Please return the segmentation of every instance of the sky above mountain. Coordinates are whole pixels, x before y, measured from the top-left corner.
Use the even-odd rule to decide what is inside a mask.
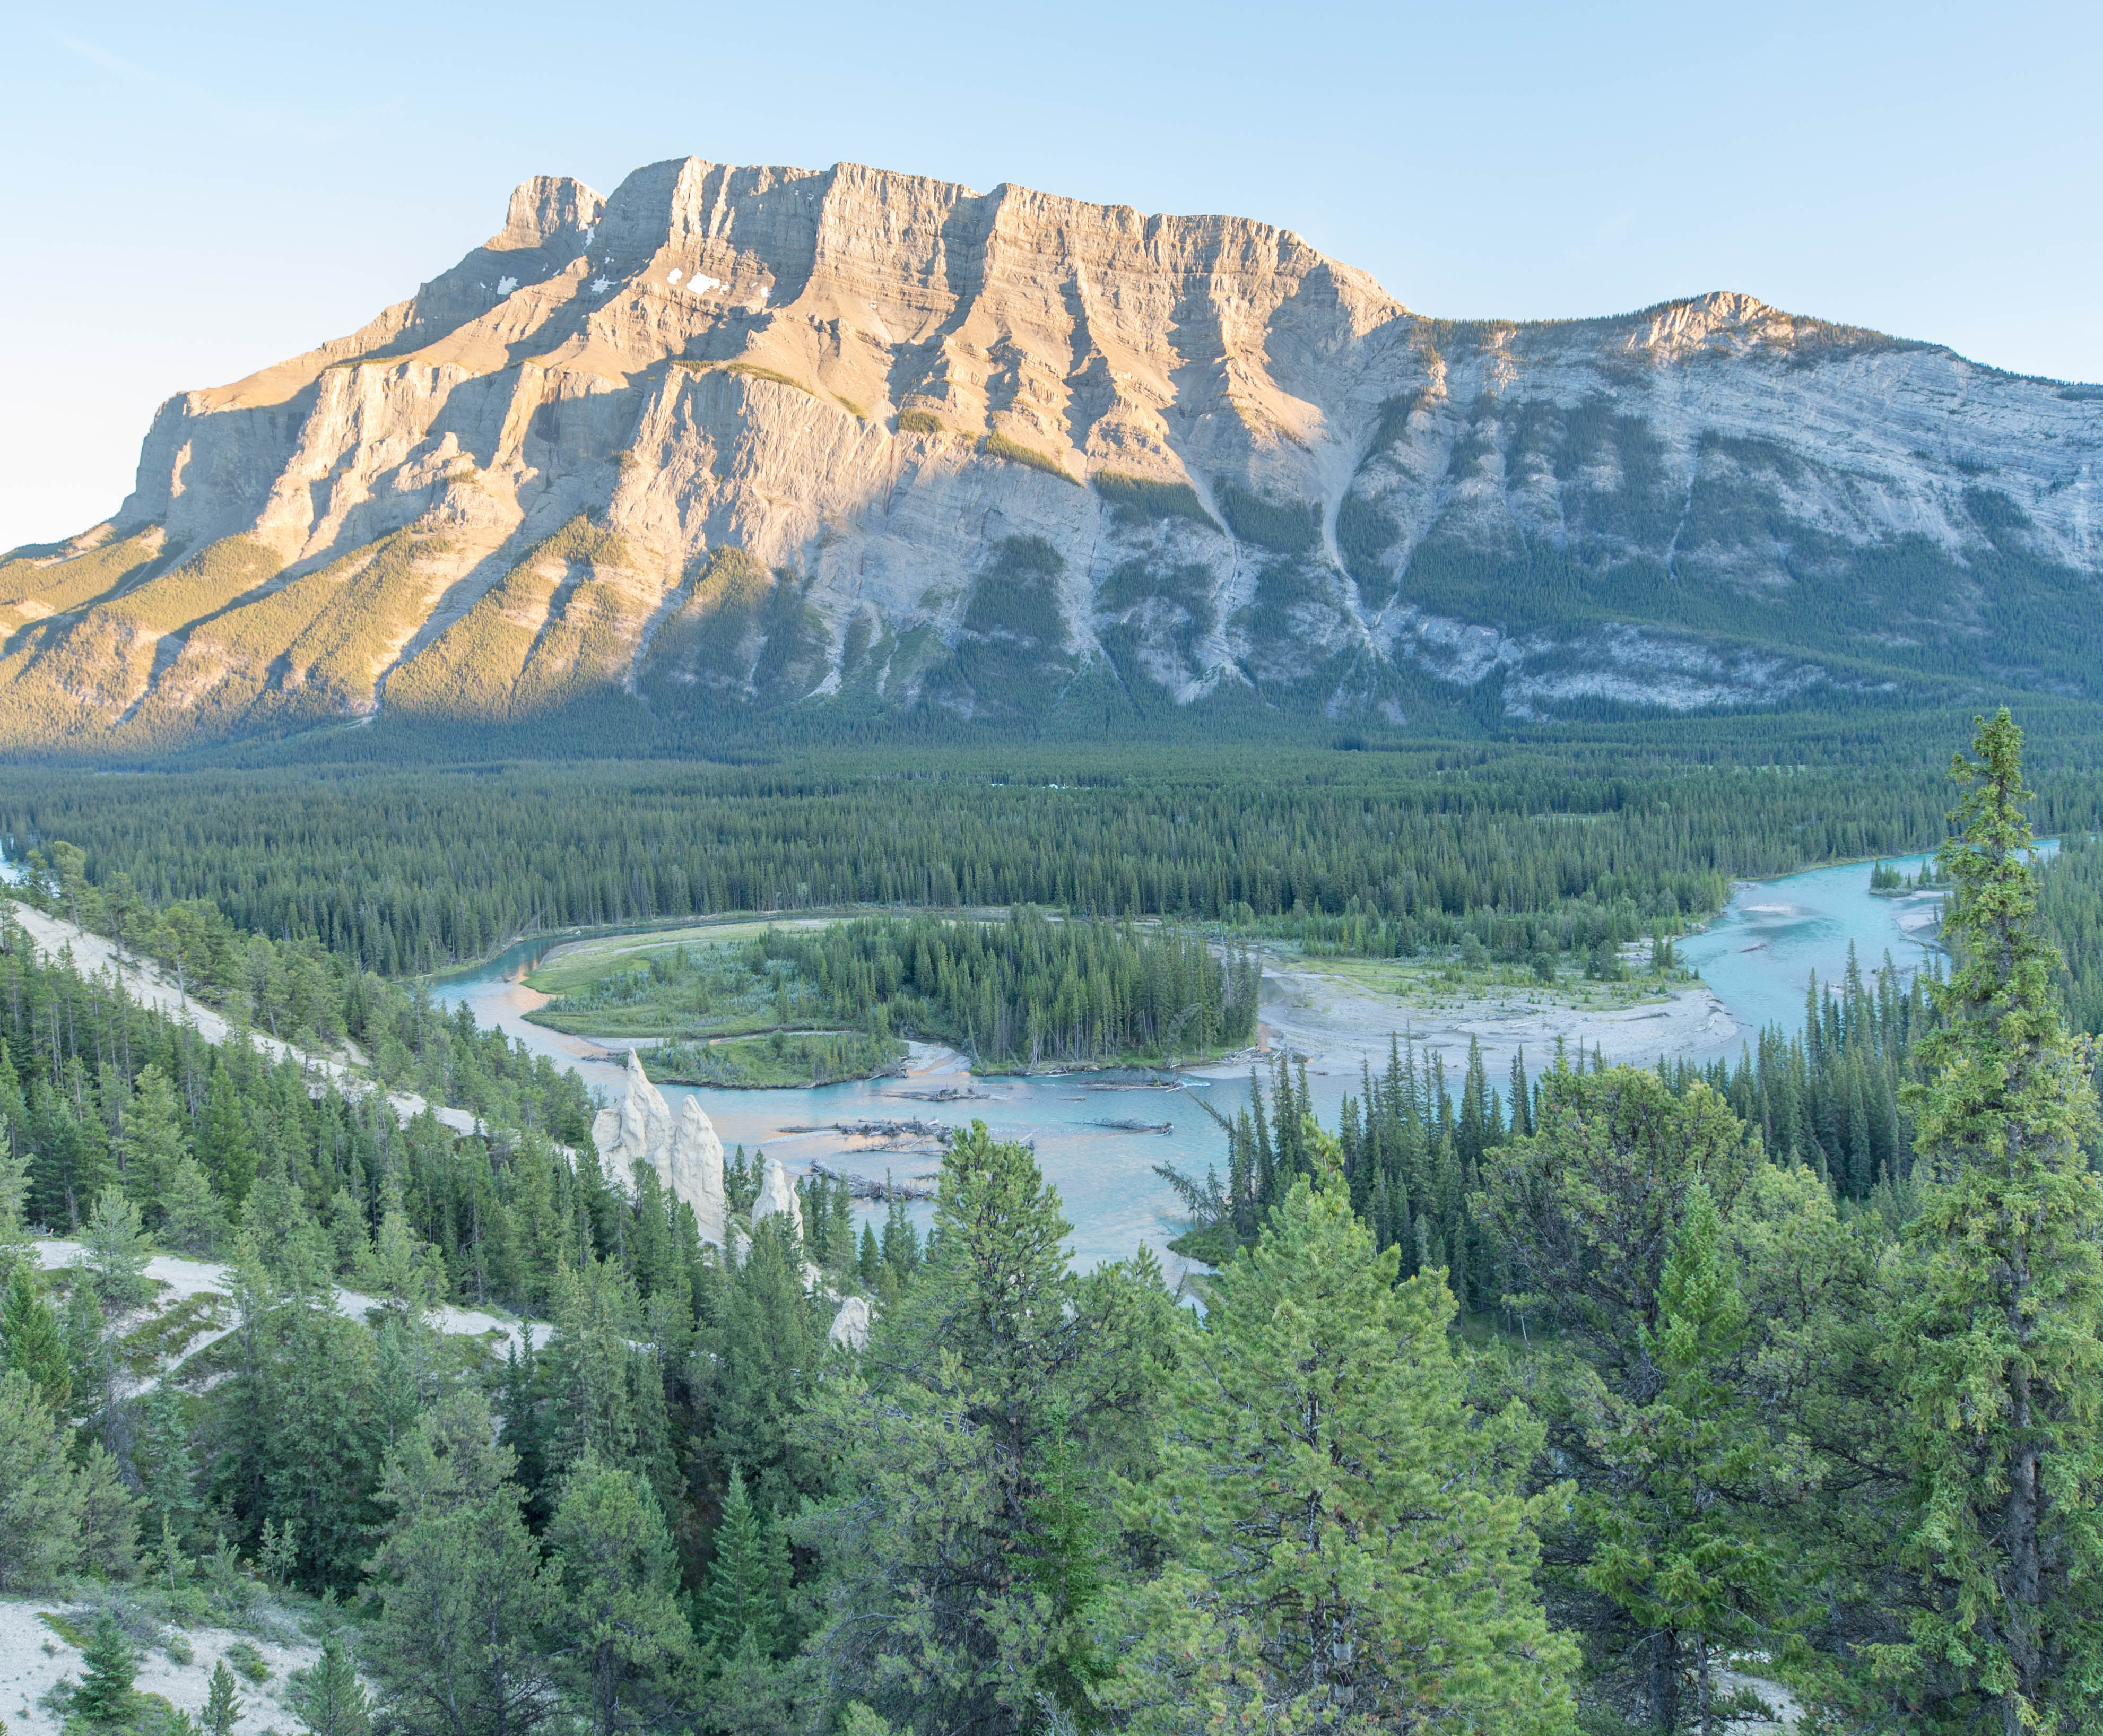
[[[865,162],[989,188],[1003,180],[1153,211],[1237,213],[1288,226],[1429,314],[1528,318],[1607,313],[1726,286],[1792,309],[1945,343],[1994,366],[2066,379],[2103,380],[2096,186],[2103,182],[2103,126],[2091,96],[2103,58],[2103,13],[2073,5],[1687,7],[1073,5],[1048,11],[938,4],[886,11],[814,0],[794,10],[714,6],[613,14],[538,3],[429,9],[377,0],[349,14],[251,6],[16,7],[11,16],[0,149],[11,168],[14,269],[0,276],[0,356],[13,412],[0,428],[0,546],[64,535],[110,512],[130,485],[140,429],[171,392],[223,381],[359,324],[500,225],[509,187],[531,172],[575,173],[605,192],[638,164],[688,152],[743,162]]]

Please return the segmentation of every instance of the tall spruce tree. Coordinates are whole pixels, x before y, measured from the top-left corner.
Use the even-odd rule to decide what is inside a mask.
[[[72,1715],[95,1729],[113,1729],[128,1722],[138,1700],[135,1687],[137,1657],[112,1613],[105,1609],[96,1616],[87,1645],[82,1649],[82,1676],[73,1696]]]
[[[2021,771],[2021,732],[2005,710],[1976,728],[1971,758],[1956,755],[1950,776],[1966,791],[1950,817],[1959,829],[1936,857],[1955,892],[1944,927],[1958,960],[1949,981],[1930,988],[1941,1021],[1918,1048],[1923,1081],[1907,1093],[1930,1179],[1914,1224],[1887,1342],[1903,1378],[1912,1502],[1902,1559],[1932,1586],[1908,1640],[1882,1654],[1952,1728],[1987,1704],[2008,1735],[2090,1729],[2103,1686],[2103,1184],[2090,1164],[2099,1122],[2086,1057],[2065,1030],[2053,986],[2061,959],[2036,925],[2037,887]]]
[[[675,1703],[691,1654],[692,1634],[677,1604],[678,1567],[657,1498],[646,1480],[630,1469],[604,1463],[588,1450],[570,1471],[546,1538],[560,1575],[561,1629],[571,1674],[600,1736],[660,1722]]]
[[[287,1680],[287,1700],[304,1729],[312,1736],[366,1736],[371,1727],[370,1708],[353,1660],[339,1631],[331,1627],[322,1636],[321,1655],[313,1666],[291,1673]],[[216,1674],[211,1687],[215,1697],[218,1691],[219,1681]]]
[[[9,1276],[5,1299],[0,1302],[0,1372],[11,1368],[28,1378],[42,1403],[57,1416],[67,1415],[72,1385],[64,1342],[56,1315],[44,1298],[34,1264],[26,1260],[16,1263]]]
[[[1560,1488],[1531,1502],[1519,1491],[1542,1433],[1521,1403],[1480,1414],[1468,1404],[1466,1372],[1447,1333],[1456,1303],[1436,1271],[1396,1285],[1398,1250],[1376,1252],[1371,1231],[1353,1213],[1340,1171],[1297,1178],[1260,1235],[1213,1280],[1203,1329],[1192,1334],[1176,1379],[1159,1472],[1132,1500],[1126,1521],[1152,1534],[1170,1565],[1125,1599],[1111,1631],[1136,1636],[1099,1698],[1140,1732],[1425,1729],[1559,1733],[1571,1726],[1572,1647],[1549,1631],[1532,1576],[1539,1551],[1534,1512],[1567,1498]]]
[[[838,1465],[838,1498],[798,1529],[832,1568],[829,1622],[816,1645],[826,1680],[901,1725],[992,1736],[1034,1728],[1047,1702],[1080,1711],[1092,1674],[1092,1608],[1108,1567],[1109,1476],[1136,1468],[1149,1450],[1163,1360],[1172,1341],[1172,1308],[1149,1256],[1075,1276],[1061,1244],[1070,1229],[1027,1146],[997,1142],[979,1122],[954,1134],[943,1160],[931,1254],[910,1287],[874,1328],[860,1370],[821,1383],[803,1435],[816,1458]]]
[[[1660,1732],[1677,1729],[1681,1685],[1690,1663],[1685,1643],[1701,1630],[1680,1622],[1678,1564],[1701,1553],[1696,1535],[1708,1522],[1684,1484],[1703,1481],[1706,1438],[1669,1397],[1675,1387],[1712,1386],[1704,1405],[1719,1398],[1714,1323],[1696,1326],[1691,1344],[1674,1339],[1667,1275],[1692,1209],[1727,1215],[1763,1164],[1759,1142],[1716,1091],[1697,1081],[1679,1093],[1655,1071],[1620,1067],[1575,1072],[1561,1059],[1542,1079],[1535,1134],[1500,1148],[1487,1161],[1475,1209],[1511,1282],[1506,1307],[1560,1329],[1541,1392],[1552,1442],[1579,1486],[1577,1555],[1602,1551],[1580,1575],[1613,1600],[1612,1653],[1647,1654],[1645,1695]],[[1667,1354],[1695,1358],[1675,1373]]]
[[[1748,1324],[1719,1217],[1704,1181],[1692,1187],[1659,1286],[1661,1318],[1648,1351],[1662,1384],[1641,1400],[1594,1388],[1585,1409],[1594,1454],[1608,1476],[1583,1496],[1581,1510],[1594,1535],[1583,1579],[1628,1613],[1641,1631],[1669,1637],[1670,1652],[1686,1654],[1694,1683],[1700,1736],[1718,1736],[1715,1663],[1732,1645],[1761,1641],[1781,1573],[1759,1517],[1745,1512],[1743,1497],[1762,1485],[1768,1442],[1733,1377]],[[1663,1736],[1680,1728],[1677,1674],[1653,1680],[1653,1717]]]
[[[0,1594],[45,1589],[78,1563],[82,1502],[79,1478],[70,1461],[69,1433],[41,1401],[29,1378],[19,1369],[0,1373]]]
[[[158,1064],[149,1062],[136,1077],[129,1099],[122,1104],[115,1152],[127,1194],[139,1204],[148,1225],[158,1227],[165,1215],[169,1189],[179,1164],[188,1158],[183,1106],[173,1086]]]
[[[384,1710],[393,1724],[415,1736],[527,1736],[557,1713],[558,1702],[551,1667],[541,1649],[542,1634],[555,1609],[554,1585],[522,1515],[522,1492],[513,1480],[514,1455],[495,1442],[495,1421],[480,1394],[458,1391],[441,1398],[411,1435],[387,1459],[380,1499],[393,1512],[370,1569],[385,1614],[371,1631],[371,1660],[383,1686]]]
[[[722,1668],[748,1643],[762,1658],[778,1657],[785,1644],[790,1568],[786,1540],[771,1516],[754,1506],[740,1467],[732,1465],[714,1541],[714,1554],[696,1613],[696,1631],[714,1667]]]

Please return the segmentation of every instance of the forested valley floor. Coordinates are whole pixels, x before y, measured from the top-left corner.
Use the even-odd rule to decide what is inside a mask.
[[[2065,713],[2047,712],[2029,743],[2006,714],[1966,733],[1849,741],[1771,719],[1736,756],[1702,723],[1678,738],[1265,752],[880,754],[735,768],[529,766],[11,777],[0,824],[21,898],[111,939],[225,1014],[220,1043],[0,924],[0,1609],[32,1609],[73,1662],[41,1705],[0,1707],[21,1729],[242,1736],[281,1716],[319,1736],[712,1730],[749,1736],[1295,1730],[1720,1731],[1787,1712],[1831,1731],[2087,1730],[2103,1670],[2103,1211],[2092,1032],[2103,1022],[2103,775]],[[1237,1047],[1257,1017],[1249,946],[1606,973],[1629,941],[1660,948],[1720,908],[1735,879],[1942,846],[1947,962],[1915,977],[1865,960],[1734,1062],[1632,1070],[1574,1055],[1455,1077],[1403,1045],[1322,1125],[1294,1065],[1268,1066],[1209,1174],[1176,1177],[1205,1277],[1175,1293],[1149,1256],[1071,1271],[1060,1206],[1025,1148],[960,1129],[943,1156],[931,1234],[898,1205],[857,1228],[844,1188],[816,1177],[754,1219],[763,1178],[738,1152],[724,1178],[740,1231],[717,1249],[647,1165],[606,1173],[580,1079],[435,1007],[419,973],[479,957],[522,933],[750,912],[783,918],[734,946],[593,977],[569,1010],[834,1040],[878,1062],[905,1033],[963,1044],[990,1064],[1083,1065]],[[148,1271],[157,1253],[223,1264],[224,1290],[175,1293]],[[547,1323],[533,1333],[441,1332],[441,1304]],[[468,1114],[405,1118],[354,1075]],[[146,1687],[199,1646],[191,1704]]]

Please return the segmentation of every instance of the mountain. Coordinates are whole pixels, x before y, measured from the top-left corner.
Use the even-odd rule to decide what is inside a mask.
[[[0,561],[0,750],[118,759],[378,718],[385,729],[525,730],[601,749],[721,735],[784,712],[853,723],[930,713],[1029,730],[1077,716],[1118,726],[1527,720],[1623,706],[1679,710],[2011,688],[2103,695],[2103,389],[2007,376],[1936,347],[1787,314],[1741,294],[1714,293],[1617,318],[1538,323],[1426,319],[1290,232],[1236,218],[1149,216],[1003,185],[990,192],[846,164],[820,172],[682,160],[638,170],[607,198],[567,177],[527,181],[495,237],[359,332],[226,386],[171,398],[145,435],[135,491],[107,525]]]

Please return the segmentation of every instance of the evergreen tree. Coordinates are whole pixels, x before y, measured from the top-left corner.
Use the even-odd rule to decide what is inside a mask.
[[[714,1538],[714,1554],[696,1613],[697,1634],[715,1667],[721,1668],[748,1642],[762,1658],[780,1656],[784,1646],[790,1565],[786,1540],[770,1516],[754,1507],[740,1467],[732,1465]]]
[[[1677,1659],[1685,1656],[1694,1676],[1701,1736],[1716,1736],[1719,1727],[1712,1667],[1724,1647],[1758,1639],[1779,1571],[1758,1515],[1750,1524],[1738,1498],[1769,1472],[1767,1439],[1730,1378],[1746,1332],[1746,1309],[1731,1267],[1722,1222],[1704,1181],[1692,1188],[1660,1284],[1660,1321],[1647,1355],[1663,1381],[1659,1391],[1640,1399],[1598,1391],[1583,1407],[1607,1482],[1585,1493],[1581,1511],[1594,1536],[1584,1580],[1628,1613],[1638,1629],[1656,1637],[1666,1668],[1652,1676],[1652,1714],[1662,1736],[1679,1729]]]
[[[560,1574],[562,1634],[571,1670],[601,1736],[660,1719],[675,1695],[691,1650],[691,1631],[677,1604],[678,1569],[658,1502],[648,1484],[631,1471],[605,1464],[588,1451],[570,1472],[546,1538]]]
[[[547,1395],[545,1475],[559,1478],[589,1453],[606,1464],[639,1470],[660,1491],[669,1492],[675,1480],[668,1446],[662,1373],[652,1355],[634,1347],[644,1335],[640,1302],[625,1271],[612,1262],[593,1262],[581,1272],[565,1272],[558,1280],[555,1333],[535,1360]]]
[[[164,1380],[140,1401],[136,1410],[137,1430],[131,1456],[149,1509],[154,1515],[153,1529],[158,1531],[164,1522],[176,1538],[187,1539],[194,1528],[202,1508],[197,1490],[197,1469],[183,1400]]]
[[[198,1161],[185,1151],[175,1158],[167,1168],[162,1198],[161,1242],[171,1249],[196,1257],[210,1257],[227,1235],[225,1217],[218,1198]]]
[[[1950,775],[1966,792],[1950,817],[1961,829],[1936,857],[1956,890],[1945,927],[1959,961],[1949,981],[1930,990],[1941,1022],[1918,1049],[1924,1082],[1908,1093],[1931,1180],[1906,1242],[1907,1263],[1887,1338],[1903,1379],[1913,1508],[1902,1560],[1934,1587],[1905,1644],[1884,1658],[1954,1719],[1977,1700],[1996,1705],[2005,1731],[2061,1732],[2089,1728],[2103,1673],[2103,1187],[2086,1154],[2099,1128],[2086,1061],[2065,1030],[2053,986],[2061,964],[2056,948],[2037,932],[2036,885],[2021,770],[2021,733],[2005,710],[1977,728],[1972,759],[1958,754]]]
[[[42,1403],[56,1415],[67,1415],[71,1386],[64,1342],[56,1316],[42,1297],[34,1264],[26,1260],[16,1262],[9,1278],[4,1302],[0,1302],[0,1372],[11,1368],[27,1377]]]
[[[114,1404],[114,1361],[109,1328],[98,1299],[98,1288],[93,1282],[77,1280],[69,1291],[63,1324],[73,1409],[93,1419],[106,1420]]]
[[[442,1266],[436,1250],[421,1240],[410,1225],[398,1186],[390,1182],[389,1195],[370,1254],[359,1263],[358,1280],[398,1317],[411,1324],[420,1323],[437,1306],[443,1281]]]
[[[125,1724],[131,1717],[138,1700],[135,1688],[136,1656],[111,1612],[105,1609],[97,1615],[87,1645],[82,1649],[82,1678],[73,1695],[72,1714],[93,1729],[113,1729]]]
[[[80,1505],[78,1538],[81,1565],[90,1571],[111,1580],[129,1580],[136,1571],[139,1501],[130,1491],[117,1458],[99,1440],[90,1443],[81,1466],[77,1485]]]
[[[1556,1734],[1571,1726],[1572,1648],[1549,1631],[1533,1584],[1536,1513],[1566,1498],[1559,1489],[1530,1504],[1518,1492],[1542,1433],[1519,1403],[1478,1418],[1467,1402],[1466,1373],[1447,1333],[1456,1306],[1435,1273],[1396,1286],[1396,1250],[1377,1253],[1337,1171],[1296,1180],[1258,1240],[1219,1273],[1177,1377],[1159,1475],[1135,1494],[1129,1517],[1158,1538],[1169,1566],[1127,1597],[1111,1631],[1139,1635],[1100,1697],[1139,1731],[1424,1729]]]
[[[140,1207],[118,1186],[103,1189],[82,1235],[86,1265],[99,1302],[109,1313],[121,1316],[152,1299],[153,1284],[144,1275],[152,1252],[144,1231]]]
[[[366,1736],[371,1726],[370,1710],[353,1663],[338,1631],[331,1627],[322,1636],[321,1656],[312,1667],[291,1672],[287,1680],[287,1698],[303,1728],[313,1736]],[[216,1672],[207,1710],[208,1724],[220,1692],[219,1676]],[[228,1696],[231,1698],[231,1678],[227,1682]]]
[[[129,1197],[138,1203],[147,1223],[158,1228],[163,1220],[176,1165],[188,1157],[183,1108],[173,1086],[157,1063],[149,1062],[140,1070],[119,1113],[119,1133],[114,1146],[119,1174]]]
[[[79,1480],[69,1458],[68,1433],[41,1401],[30,1379],[17,1369],[0,1373],[0,1594],[46,1588],[78,1564],[80,1551],[78,1534],[82,1507]]]
[[[389,1718],[413,1736],[527,1736],[555,1714],[558,1699],[539,1640],[554,1611],[554,1587],[522,1516],[512,1453],[495,1443],[495,1421],[478,1393],[456,1391],[442,1398],[387,1462],[380,1499],[393,1512],[370,1569],[385,1611],[371,1633],[371,1654]]]
[[[1725,1215],[1762,1160],[1758,1141],[1710,1087],[1697,1080],[1678,1093],[1654,1071],[1621,1067],[1579,1074],[1560,1064],[1544,1077],[1536,1134],[1501,1147],[1487,1160],[1474,1209],[1514,1284],[1507,1307],[1549,1315],[1619,1391],[1656,1391],[1662,1273],[1692,1191],[1704,1186],[1713,1206]]]
[[[231,1211],[238,1212],[256,1173],[256,1158],[248,1112],[225,1065],[215,1063],[197,1155],[217,1191]]]
[[[829,1312],[805,1289],[800,1248],[784,1219],[776,1216],[757,1226],[742,1263],[727,1278],[710,1396],[710,1456],[717,1465],[742,1467],[760,1502],[776,1512],[794,1511],[804,1495],[822,1493],[825,1467],[796,1431],[797,1419],[816,1389],[828,1354]]]
[[[1108,1479],[1145,1461],[1173,1314],[1150,1257],[1074,1276],[1061,1244],[1070,1229],[1027,1146],[996,1142],[978,1122],[954,1135],[943,1161],[931,1253],[900,1304],[877,1323],[858,1374],[829,1378],[818,1389],[806,1436],[818,1458],[838,1465],[838,1495],[798,1533],[820,1548],[833,1574],[829,1622],[817,1643],[829,1681],[848,1684],[881,1715],[929,1727],[1001,1733],[1034,1726],[1045,1698],[1078,1712],[1092,1670],[1090,1620],[1109,1564]]]
[[[202,1725],[210,1736],[231,1736],[242,1709],[234,1677],[223,1658],[216,1661],[210,1680],[207,1701],[202,1714]]]

